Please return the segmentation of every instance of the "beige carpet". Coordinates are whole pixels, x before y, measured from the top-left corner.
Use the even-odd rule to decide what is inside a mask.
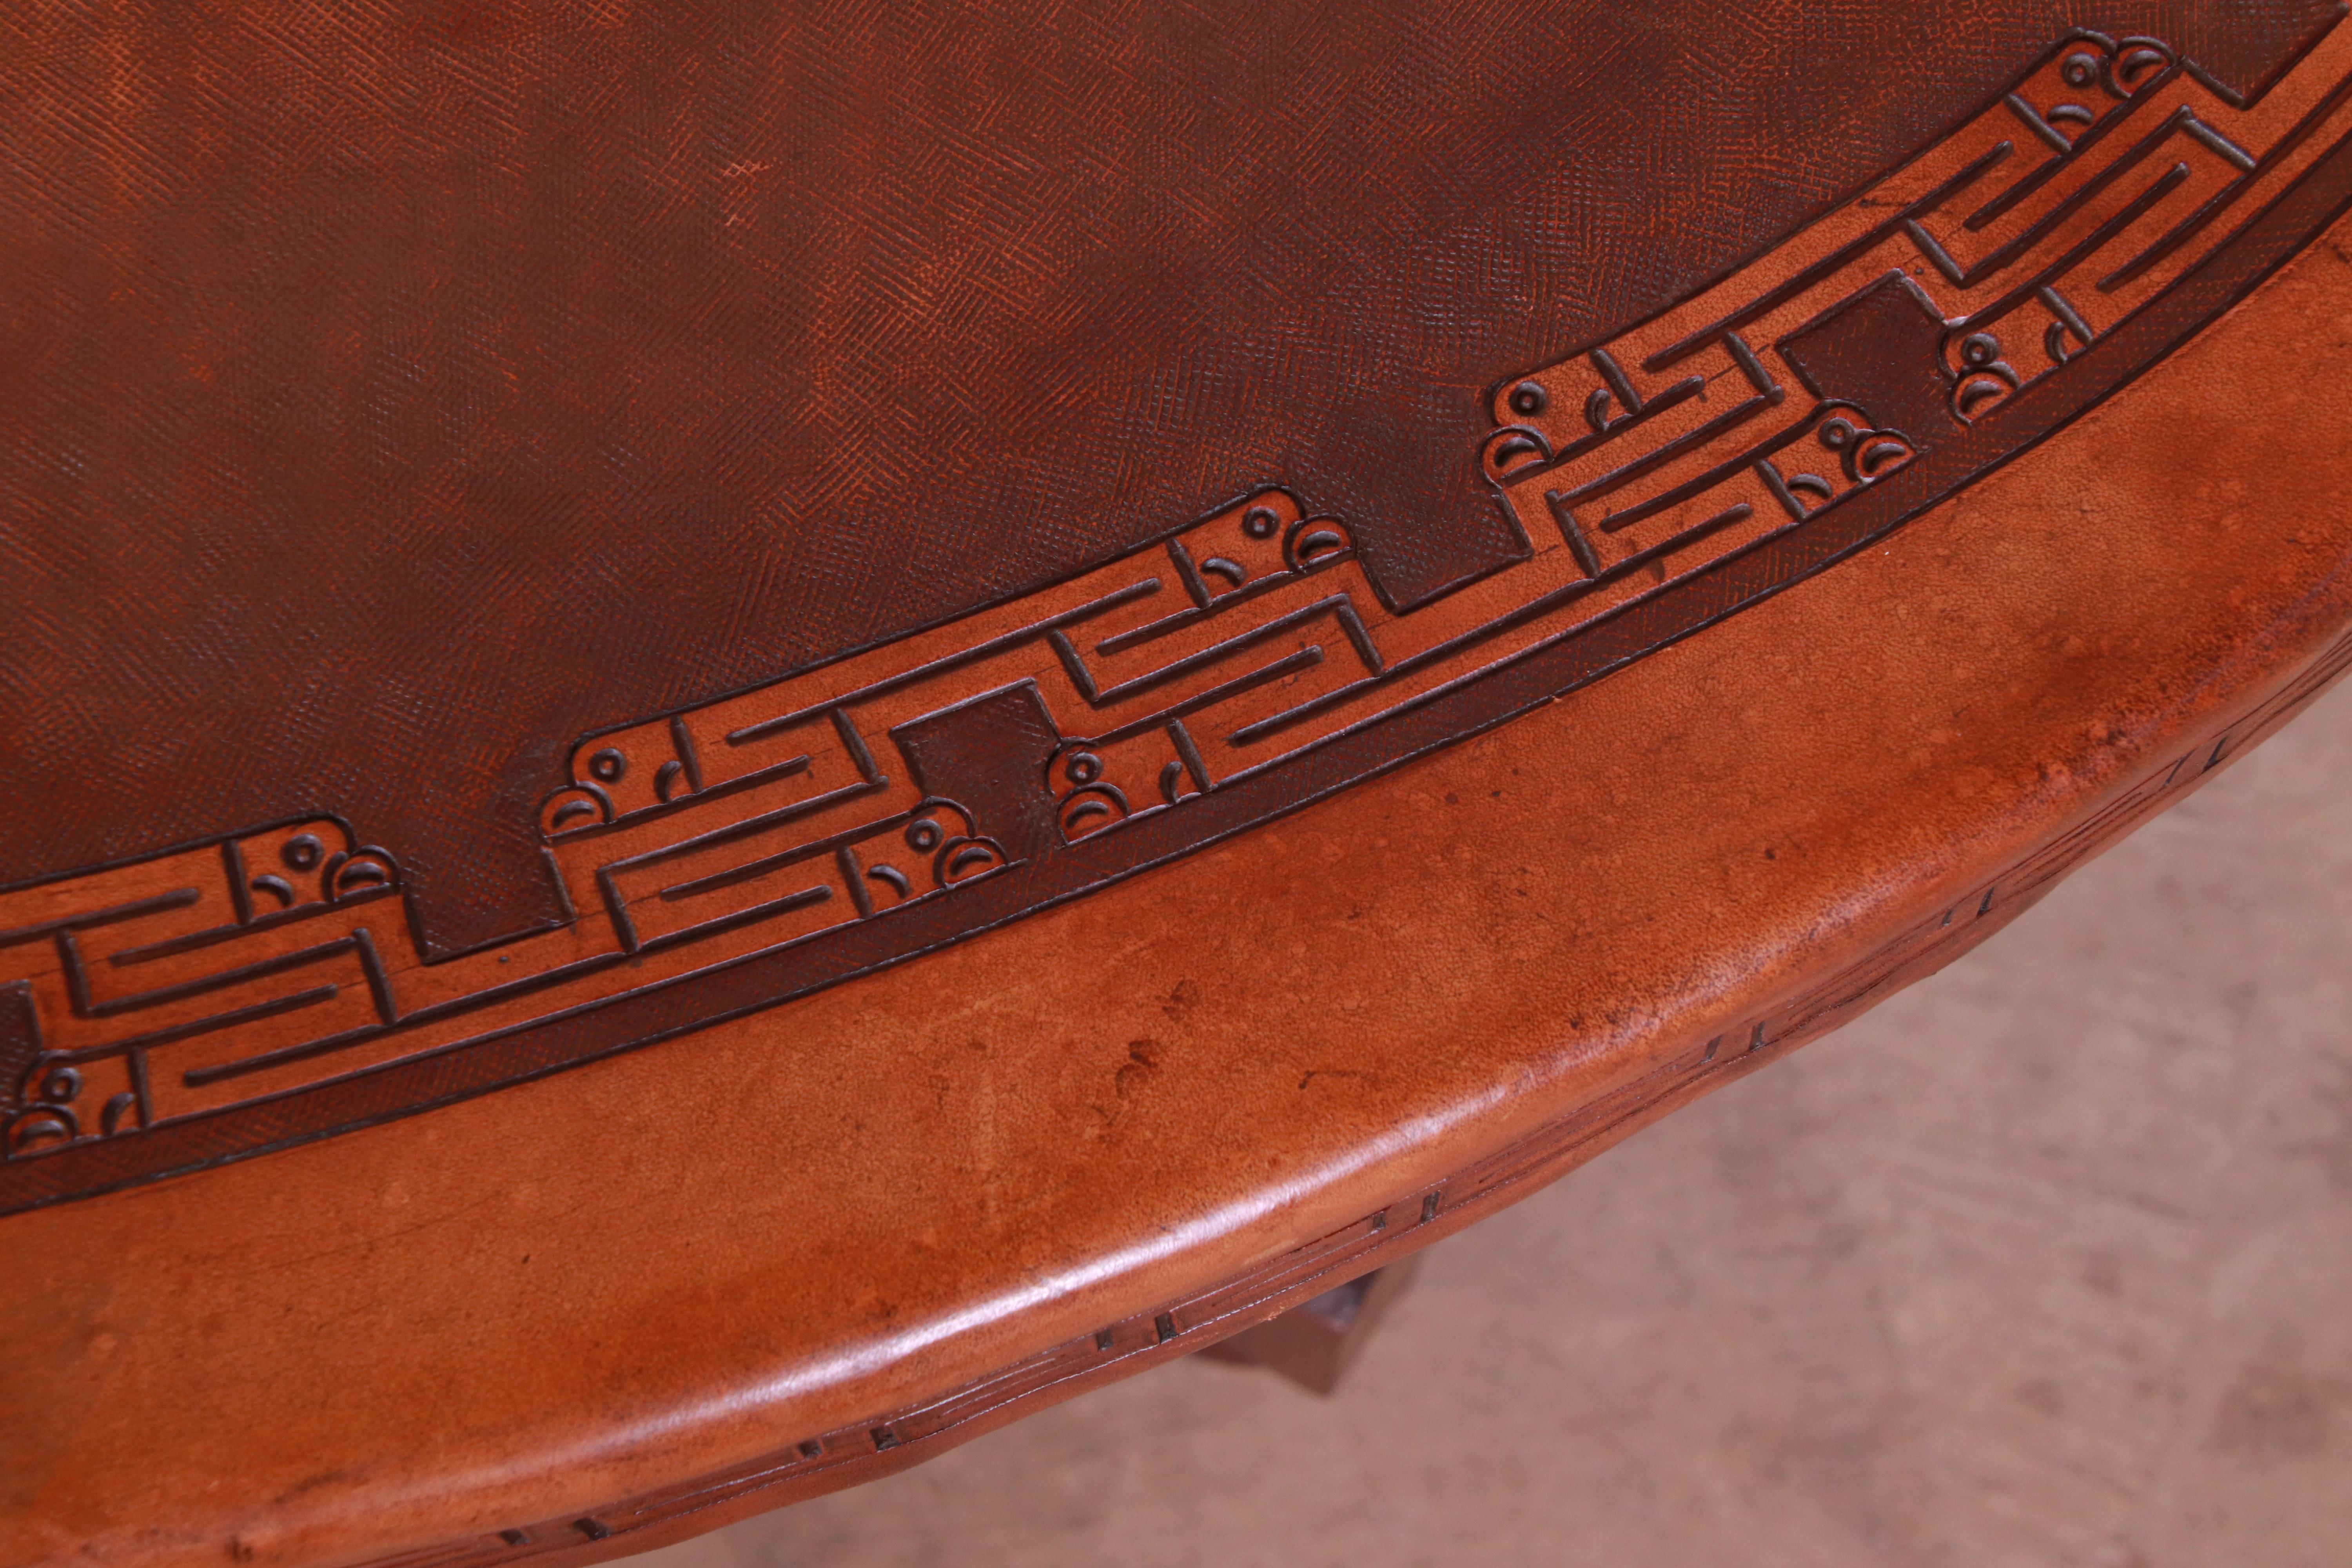
[[[1985,948],[1796,1058],[1686,1110],[1523,1205],[1440,1247],[1336,1397],[1321,1401],[1262,1373],[1191,1360],[1058,1407],[898,1478],[808,1503],[637,1560],[646,1568],[1125,1565],[1909,1565],[2255,1568],[2352,1564],[2352,688],[2340,688],[2293,727],[2074,879]]]

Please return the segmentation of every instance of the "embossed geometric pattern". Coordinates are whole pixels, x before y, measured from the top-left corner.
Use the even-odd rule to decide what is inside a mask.
[[[0,1108],[8,1116],[0,1204],[17,1208],[319,1135],[647,1041],[915,952],[1194,847],[1599,676],[1837,559],[2078,412],[2233,299],[2352,195],[2352,31],[2330,24],[2252,101],[2157,39],[2071,33],[1931,150],[1741,269],[1625,334],[1496,384],[1479,464],[1517,542],[1513,558],[1439,596],[1407,603],[1370,569],[1354,522],[1269,487],[1090,574],[772,684],[583,739],[539,814],[545,858],[573,914],[556,927],[455,956],[437,955],[401,912],[399,847],[360,844],[336,818],[314,816],[0,895]]]
[[[1369,569],[1404,605],[1510,560],[1516,544],[1476,471],[1484,388],[1683,297],[1935,141],[2069,25],[2159,37],[2242,93],[2265,87],[2335,0],[2100,0],[2062,11],[2037,0],[1937,12],[1847,3],[1771,8],[1730,24],[1715,0],[1534,0],[1391,7],[1280,0],[1218,12],[1154,0],[916,0],[893,7],[723,0],[318,5],[303,0],[131,0],[0,15],[0,572],[13,611],[0,680],[0,798],[41,805],[0,815],[0,882],[31,881],[320,812],[397,851],[418,939],[436,960],[565,918],[530,814],[574,736],[702,701],[1065,579],[1269,483],[1349,521]]]

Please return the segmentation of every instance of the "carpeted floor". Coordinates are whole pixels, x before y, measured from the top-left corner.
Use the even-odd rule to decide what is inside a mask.
[[[1438,1248],[1336,1397],[1321,1401],[1263,1373],[1191,1360],[1051,1410],[898,1478],[783,1510],[638,1560],[646,1568],[820,1568],[1389,1564],[2149,1568],[2352,1564],[2352,686],[2347,686],[2185,804],[2094,864],[1979,952],[1796,1058],[1680,1113],[1534,1198]]]

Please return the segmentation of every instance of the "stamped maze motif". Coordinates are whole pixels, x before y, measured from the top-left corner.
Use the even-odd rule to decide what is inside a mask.
[[[397,846],[367,845],[335,819],[298,820],[0,893],[0,1211],[66,1199],[360,1126],[649,1041],[897,961],[1202,845],[1599,676],[1827,564],[2032,442],[2175,345],[2307,239],[2352,194],[2352,32],[2331,23],[2267,91],[2241,101],[2158,40],[2072,34],[1937,146],[1734,273],[1610,342],[1499,383],[1475,460],[1526,544],[1519,560],[1407,615],[1394,611],[1358,561],[1347,522],[1282,489],[1261,489],[1144,549],[1037,594],[710,704],[585,737],[540,809],[546,854],[574,912],[567,924],[428,964],[404,920]]]

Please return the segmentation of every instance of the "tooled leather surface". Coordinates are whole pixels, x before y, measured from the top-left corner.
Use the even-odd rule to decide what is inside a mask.
[[[2020,888],[2000,868],[2114,828],[2117,805],[2183,787],[2228,754],[2203,738],[2340,636],[2351,604],[2340,447],[2352,390],[2352,241],[2340,226],[2208,334],[2029,455],[1873,551],[1868,571],[1832,571],[1542,712],[1045,918],[687,1039],[304,1152],[154,1186],[17,1215],[0,1226],[5,1424],[0,1424],[0,1558],[93,1563],[343,1563],[580,1517],[908,1405],[1045,1349],[1190,1294],[1441,1180],[1652,1061],[1727,1032],[1731,1051],[1790,984],[1811,987],[1896,932],[1999,918]]]
[[[331,810],[400,851],[427,950],[456,951],[559,916],[531,809],[583,731],[752,683],[1063,577],[1267,481],[1347,519],[1382,593],[1408,604],[1500,561],[1510,537],[1475,467],[1488,386],[1686,291],[1935,134],[2067,25],[2160,34],[2245,89],[2324,9],[2316,5],[2003,6],[1937,22],[1909,7],[1844,5],[1761,14],[1669,5],[1149,7],[136,6],[0,16],[0,574],[10,613],[0,672],[0,881],[28,880],[260,821]]]

